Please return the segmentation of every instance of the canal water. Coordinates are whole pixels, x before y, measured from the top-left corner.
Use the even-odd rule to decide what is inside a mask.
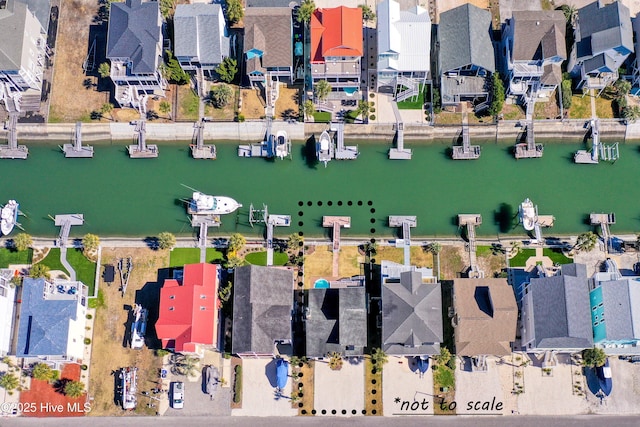
[[[585,220],[590,212],[616,212],[617,223],[611,227],[614,233],[640,231],[640,151],[638,145],[620,145],[620,158],[615,164],[573,165],[573,154],[582,144],[546,144],[543,158],[516,161],[510,152],[511,146],[492,143],[483,145],[481,159],[474,161],[453,161],[448,156],[448,145],[408,143],[413,150],[413,159],[409,161],[391,161],[387,159],[388,145],[380,143],[359,143],[361,154],[356,161],[331,161],[326,169],[322,164],[311,165],[305,161],[303,143],[293,144],[293,160],[273,161],[236,157],[237,143],[217,143],[218,161],[192,160],[187,144],[160,145],[158,159],[129,159],[123,144],[96,144],[94,159],[65,159],[55,144],[29,144],[29,160],[0,160],[0,204],[11,198],[18,199],[26,216],[19,219],[27,233],[38,236],[55,236],[58,230],[48,216],[63,213],[84,213],[85,226],[72,228],[72,235],[79,236],[89,232],[105,236],[154,236],[163,230],[186,236],[193,232],[180,199],[189,198],[190,192],[182,183],[209,194],[231,196],[244,205],[237,213],[223,216],[220,230],[210,230],[210,235],[225,235],[235,231],[256,236],[264,232],[264,226],[249,227],[248,216],[250,203],[259,208],[266,204],[270,213],[291,215],[293,225],[288,229],[276,229],[276,236],[284,237],[293,232],[303,231],[306,237],[329,235],[321,226],[323,215],[351,215],[351,228],[342,235],[390,237],[397,231],[387,227],[388,215],[417,215],[419,225],[411,231],[413,236],[451,236],[459,234],[455,219],[458,213],[480,213],[484,222],[477,230],[477,235],[494,236],[500,233],[525,234],[515,218],[519,203],[528,196],[538,206],[540,214],[553,214],[557,220],[552,231],[544,231],[544,235],[578,233],[590,229]]]

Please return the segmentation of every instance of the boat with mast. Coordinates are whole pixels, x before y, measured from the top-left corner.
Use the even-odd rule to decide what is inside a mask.
[[[14,200],[9,200],[7,204],[0,210],[0,230],[3,235],[7,235],[11,233],[14,227],[17,223],[17,219],[19,211],[19,204]]]
[[[146,329],[148,310],[144,308],[139,304],[135,304],[133,311],[134,320],[132,324],[131,331],[131,349],[139,349],[143,348]]]
[[[121,401],[123,409],[128,410],[132,410],[136,408],[137,404],[137,367],[125,367],[120,370],[120,376],[119,374],[120,383]]]

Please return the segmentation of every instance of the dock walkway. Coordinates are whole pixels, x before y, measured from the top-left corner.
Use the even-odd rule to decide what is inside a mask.
[[[477,248],[476,243],[476,238],[475,227],[482,224],[482,217],[478,214],[458,214],[458,223],[460,227],[466,227],[467,231],[469,259],[470,266],[469,271],[469,278],[484,278],[484,272],[479,269],[477,262],[477,256],[476,252]]]
[[[601,228],[602,236],[605,246],[605,252],[609,253],[612,248],[612,237],[610,233],[609,225],[616,222],[614,213],[590,213],[590,224],[595,225],[599,225]]]
[[[347,216],[323,216],[322,227],[333,227],[333,232],[332,236],[333,244],[332,243],[333,250],[333,261],[332,263],[333,277],[338,277],[339,273],[339,260],[340,238],[341,227],[350,228],[351,218]]]
[[[402,233],[401,239],[396,240],[396,247],[403,247],[404,251],[404,265],[410,265],[410,259],[411,237],[410,228],[417,226],[417,216],[404,216],[394,215],[388,217],[389,227],[401,227]]]
[[[412,149],[404,149],[404,124],[401,115],[397,106],[397,102],[395,101],[391,103],[395,118],[396,143],[396,147],[390,149],[388,155],[389,159],[396,160],[410,160],[412,156]]]
[[[85,222],[82,214],[63,214],[61,215],[56,215],[54,219],[55,225],[61,227],[58,240],[58,245],[60,249],[60,261],[67,270],[71,281],[76,281],[76,275],[75,271],[67,260],[67,247],[70,230],[72,225],[81,225]]]

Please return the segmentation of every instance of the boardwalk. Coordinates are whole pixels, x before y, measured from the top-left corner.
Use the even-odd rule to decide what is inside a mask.
[[[388,216],[389,227],[401,227],[402,231],[402,238],[396,241],[396,247],[404,247],[404,265],[410,265],[410,253],[411,241],[410,228],[417,226],[417,216]]]
[[[609,226],[611,224],[615,224],[615,214],[613,213],[605,214],[607,213],[590,213],[590,225],[599,225],[601,228],[602,236],[601,236],[605,244],[605,252],[609,252],[611,248],[611,243],[612,237],[610,233]]]
[[[470,268],[469,273],[469,278],[480,278],[484,277],[484,272],[479,270],[477,263],[476,250],[476,238],[475,227],[482,224],[482,217],[478,214],[458,214],[458,223],[460,227],[466,227],[467,229],[468,247]]]
[[[323,216],[323,221],[322,223],[323,227],[333,227],[333,232],[332,236],[333,242],[333,255],[332,270],[333,270],[332,277],[338,277],[339,273],[339,261],[340,239],[340,231],[341,227],[350,228],[351,224],[351,218],[346,216]]]
[[[60,261],[69,273],[71,282],[76,280],[76,275],[75,271],[68,262],[66,258],[67,252],[67,244],[71,226],[76,225],[81,225],[85,222],[82,214],[63,214],[61,215],[56,215],[54,221],[55,221],[55,225],[61,227],[58,240],[58,245],[60,248]]]

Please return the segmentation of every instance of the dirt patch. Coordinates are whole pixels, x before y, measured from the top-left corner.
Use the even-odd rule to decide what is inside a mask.
[[[465,268],[466,260],[466,254],[463,247],[457,246],[443,246],[439,255],[440,265],[440,279],[453,279],[459,277],[461,273]]]
[[[300,88],[293,87],[289,88],[284,84],[280,84],[279,92],[279,96],[276,102],[275,114],[276,118],[286,120],[297,120],[299,115],[299,98]]]
[[[126,413],[115,402],[114,388],[118,369],[128,366],[138,366],[138,384],[141,392],[153,389],[159,378],[159,371],[162,366],[162,358],[155,356],[154,351],[146,346],[157,347],[153,324],[157,318],[159,295],[158,270],[169,265],[168,253],[163,251],[155,251],[145,248],[105,248],[102,252],[102,264],[117,264],[119,258],[132,256],[134,266],[124,298],[119,290],[119,279],[109,286],[100,277],[99,288],[104,295],[105,305],[97,309],[95,318],[89,393],[94,399],[91,415],[102,416],[122,415]],[[149,322],[147,329],[146,345],[141,351],[129,348],[127,340],[130,327],[129,310],[136,302],[142,303],[144,307],[149,309]],[[135,412],[148,415],[155,414],[155,409],[146,408],[145,399],[141,398]]]
[[[333,253],[329,250],[329,246],[315,246],[315,250],[312,254],[306,253],[305,258],[304,270],[305,276],[304,282],[305,284],[305,289],[310,289],[312,286],[312,282],[313,278],[323,277],[326,278],[332,276],[332,265]]]
[[[553,95],[548,102],[536,102],[534,109],[534,119],[554,119],[560,117],[560,110],[558,105],[555,101],[556,97],[557,96]]]
[[[293,367],[293,371],[295,374],[292,381],[294,381],[294,385],[298,387],[298,393],[302,392],[302,397],[300,397],[298,402],[292,402],[292,407],[299,410],[298,415],[313,415],[312,410],[314,410],[314,361],[309,361],[305,363],[301,362],[302,366]],[[302,377],[295,377],[301,373]]]
[[[240,112],[247,119],[259,119],[265,117],[265,101],[260,91],[256,89],[241,89],[241,98],[242,102]]]
[[[233,121],[235,117],[236,106],[238,102],[239,90],[238,86],[234,85],[225,84],[231,88],[233,94],[231,99],[225,107],[221,108],[215,108],[210,104],[205,105],[205,116],[209,117],[213,120],[224,121]],[[217,85],[212,84],[209,89],[210,90]]]
[[[74,363],[64,365],[60,374],[60,381],[56,383],[51,384],[46,381],[32,379],[30,389],[21,393],[20,400],[24,407],[23,416],[30,417],[76,417],[85,415],[84,406],[86,399],[86,393],[77,398],[69,398],[62,393],[57,385],[69,381],[79,381],[81,369],[80,365]]]
[[[485,277],[496,277],[502,270],[506,268],[505,255],[499,253],[493,254],[490,252],[478,254],[477,259],[479,269],[485,273]]]

